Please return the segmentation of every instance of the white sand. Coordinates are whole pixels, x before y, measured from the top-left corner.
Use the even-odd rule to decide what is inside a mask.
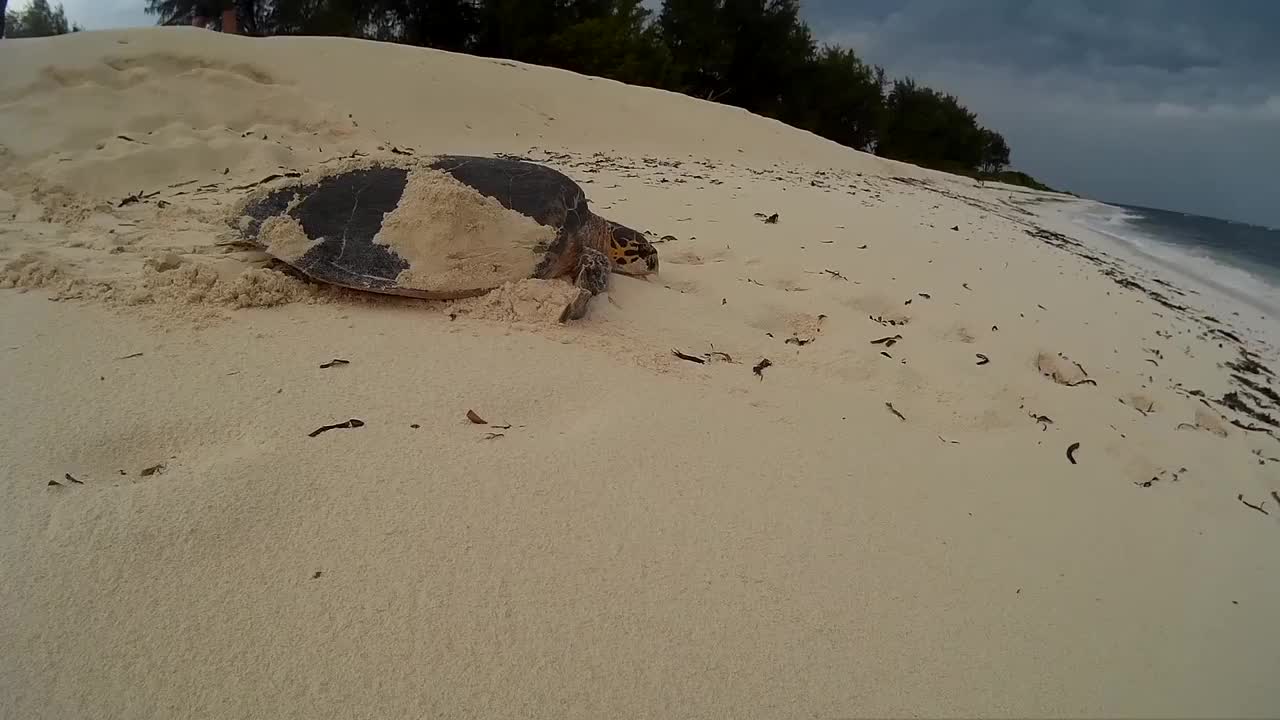
[[[1280,506],[1280,441],[1227,423],[1242,417],[1186,394],[1224,395],[1235,344],[1102,273],[1096,264],[1027,235],[1034,196],[884,161],[728,107],[555,70],[344,39],[249,39],[179,28],[0,42],[0,286],[0,370],[6,380],[0,451],[0,718],[68,718],[1112,716],[1274,716],[1280,712]],[[526,153],[579,179],[598,213],[661,237],[662,273],[650,281],[619,277],[583,320],[562,326],[539,315],[538,289],[447,303],[376,297],[312,286],[269,268],[265,254],[240,247],[224,213],[261,178],[395,145],[422,153]],[[1042,374],[1038,359],[1061,354],[1084,369],[1092,383],[1067,387]],[[1204,296],[1180,296],[1127,265],[1140,284],[1196,308]],[[728,353],[702,365],[675,359],[671,351]],[[352,418],[366,424],[307,437],[316,427]],[[467,409],[510,429],[471,425]]]

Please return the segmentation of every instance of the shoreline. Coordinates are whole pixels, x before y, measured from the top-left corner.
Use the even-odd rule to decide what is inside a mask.
[[[1150,239],[1173,257],[1168,257],[1146,250],[1134,241],[1120,234],[1114,235],[1088,224],[1088,217],[1081,217],[1094,205],[1121,212],[1128,212],[1127,208],[1099,201],[1083,200],[1066,207],[1051,208],[1057,212],[1041,214],[1046,223],[1064,231],[1069,227],[1084,241],[1136,265],[1147,264],[1146,271],[1173,274],[1186,289],[1194,290],[1202,303],[1208,303],[1204,311],[1241,318],[1234,322],[1250,324],[1240,329],[1265,343],[1274,360],[1280,349],[1280,327],[1275,320],[1280,313],[1280,284],[1249,268],[1211,254],[1197,255],[1189,247],[1165,241],[1154,235]],[[1255,284],[1255,289],[1269,294],[1266,301],[1255,300],[1246,290],[1238,290],[1214,280],[1211,275],[1215,270],[1243,276],[1243,281]],[[1205,265],[1205,273],[1196,273],[1181,264],[1189,261]]]
[[[1019,189],[1014,191],[1035,196],[1030,200],[998,197],[994,199],[1035,218],[1033,222],[1014,214],[1001,214],[1004,218],[1024,226],[1027,235],[1094,265],[1101,274],[1126,290],[1134,290],[1196,328],[1202,338],[1217,342],[1220,349],[1229,344],[1240,357],[1219,362],[1218,387],[1224,388],[1219,399],[1211,399],[1216,410],[1235,415],[1228,421],[1240,428],[1280,439],[1280,425],[1276,420],[1280,402],[1270,385],[1277,374],[1273,367],[1280,359],[1280,326],[1273,322],[1263,329],[1240,325],[1240,308],[1264,314],[1266,308],[1256,308],[1215,285],[1085,225],[1071,210],[1092,205],[1121,208],[1056,193]],[[965,194],[967,183],[958,179],[955,191],[935,186],[937,193],[999,214],[999,209],[986,200]],[[1202,389],[1187,389],[1178,381],[1174,391],[1210,406]],[[912,185],[930,188],[930,181],[896,179]],[[1175,274],[1181,283],[1176,285],[1160,277],[1163,272]],[[1153,316],[1163,319],[1162,311],[1152,311]],[[1260,314],[1258,320],[1266,323],[1268,315]],[[1003,186],[1000,191],[1010,190],[1014,186]],[[1249,401],[1239,399],[1242,391]]]

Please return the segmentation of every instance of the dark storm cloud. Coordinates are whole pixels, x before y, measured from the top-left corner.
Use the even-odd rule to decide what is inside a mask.
[[[906,75],[956,95],[988,125],[1005,134],[1014,150],[1014,164],[1050,182],[1102,199],[1172,208],[1280,226],[1280,181],[1275,180],[1280,159],[1280,1],[1117,0],[1108,3],[1085,0],[865,0],[861,2],[807,0],[803,13],[819,40],[847,44],[894,76]]]
[[[858,2],[811,0],[803,4],[807,15],[838,26],[864,26],[885,33],[885,39],[903,43],[909,49],[943,48],[968,60],[1023,63],[1029,70],[1088,64],[1104,67],[1149,67],[1172,71],[1233,66],[1253,67],[1280,59],[1280,46],[1275,43],[1276,26],[1280,23],[1280,4],[1267,0],[1240,0],[1216,4],[1199,0],[1126,0],[1122,2],[1099,2],[1087,0],[994,0],[959,2],[948,0],[913,0]]]

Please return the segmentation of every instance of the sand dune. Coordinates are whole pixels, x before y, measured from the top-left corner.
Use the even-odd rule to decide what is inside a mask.
[[[1275,349],[1242,330],[1229,301],[1181,288],[1070,233],[1051,207],[1071,200],[950,176],[862,154],[740,110],[562,71],[420,49],[340,39],[250,39],[175,27],[0,43],[0,366],[6,382],[0,489],[0,715],[7,717],[418,717],[1274,716],[1280,706],[1280,634],[1273,617],[1280,600],[1280,438]],[[455,303],[379,297],[311,285],[240,242],[227,217],[237,200],[280,175],[391,152],[515,154],[557,167],[583,185],[596,212],[661,238],[662,273],[650,281],[619,276],[583,320],[560,325],[535,291],[514,287]],[[355,417],[364,425],[308,434]]]

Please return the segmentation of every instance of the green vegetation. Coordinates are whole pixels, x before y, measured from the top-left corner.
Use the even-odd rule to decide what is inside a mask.
[[[47,0],[30,0],[26,7],[20,10],[11,11],[7,10],[8,0],[0,0],[0,37],[11,38],[26,38],[43,37],[64,34],[81,30],[79,26],[69,23],[61,3],[55,8],[50,6]]]
[[[243,30],[251,34],[342,35],[431,47],[552,66],[634,84],[663,88],[738,107],[791,124],[850,147],[935,169],[1044,189],[1043,185],[1023,173],[1008,171],[1010,149],[1000,133],[981,126],[956,97],[918,84],[911,78],[889,80],[884,69],[864,63],[852,49],[833,46],[818,47],[808,26],[800,19],[800,0],[665,0],[656,15],[636,0],[234,0]],[[146,0],[147,10],[163,24],[189,22],[197,0]]]
[[[1040,182],[1026,173],[1019,171],[1006,170],[1001,172],[991,173],[980,173],[975,176],[979,179],[1026,187],[1037,190],[1049,192],[1062,192]]]

